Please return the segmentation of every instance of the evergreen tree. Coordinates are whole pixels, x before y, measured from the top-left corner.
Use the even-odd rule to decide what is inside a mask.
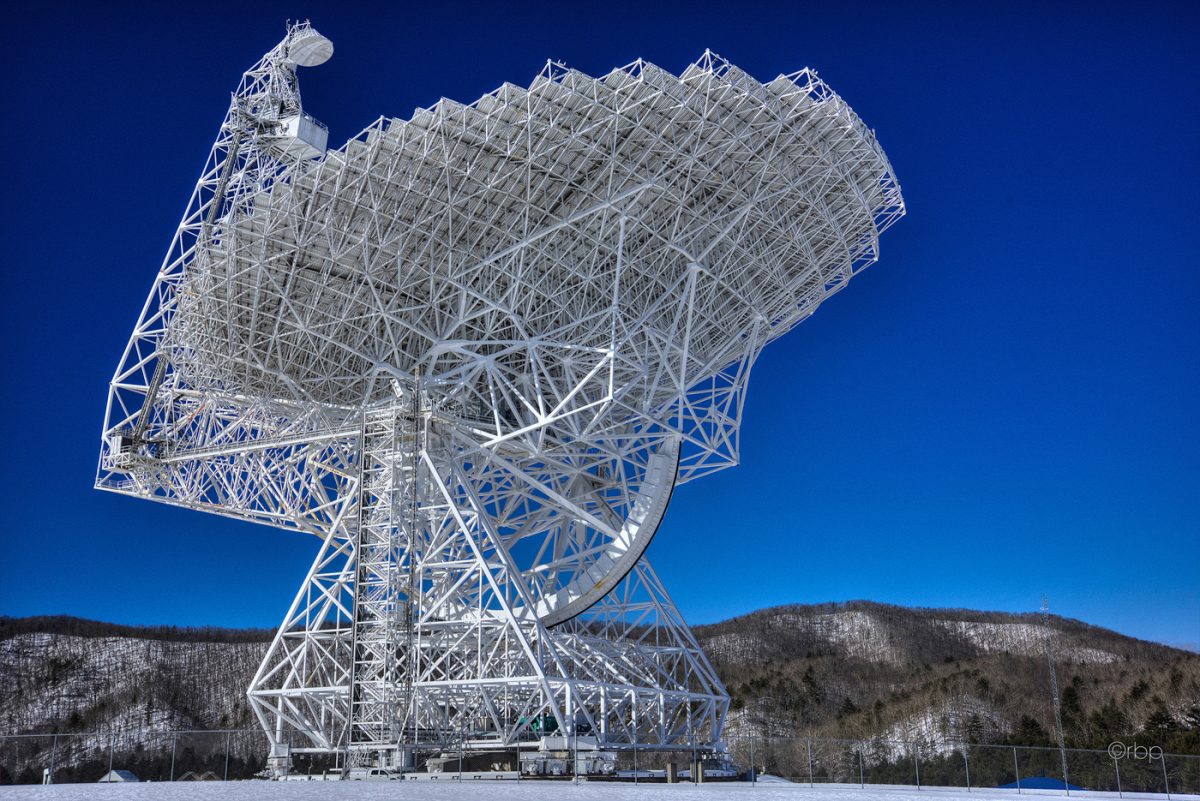
[[[1156,739],[1159,744],[1165,743],[1170,736],[1179,729],[1178,724],[1160,699],[1149,716],[1143,728],[1144,733]]]
[[[968,720],[965,729],[965,733],[967,741],[972,744],[977,744],[983,742],[984,728],[983,722],[977,714],[972,714]]]
[[[1093,712],[1089,719],[1093,736],[1094,742],[1111,742],[1127,735],[1130,729],[1129,718],[1111,697],[1101,708]]]
[[[1021,716],[1011,739],[1013,743],[1018,745],[1041,746],[1050,744],[1050,738],[1047,731],[1038,720],[1026,714]]]

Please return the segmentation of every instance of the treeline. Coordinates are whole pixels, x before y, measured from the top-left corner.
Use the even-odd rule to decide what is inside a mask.
[[[1044,653],[1042,617],[1037,613],[1011,613],[958,609],[909,608],[866,601],[771,607],[715,624],[695,626],[695,634],[707,642],[719,641],[722,635],[734,635],[735,640],[750,637],[770,646],[768,656],[807,658],[823,654],[850,655],[897,663],[928,663],[967,659],[990,653]],[[1179,651],[1159,643],[1137,639],[1077,620],[1051,615],[1052,644],[1061,657],[1075,662],[1090,658],[1159,662],[1172,660]]]
[[[54,616],[16,617],[0,616],[0,641],[27,634],[43,633],[90,638],[114,637],[188,643],[256,643],[269,642],[274,636],[274,630],[253,628],[237,629],[214,627],[134,626],[95,621],[69,616]]]

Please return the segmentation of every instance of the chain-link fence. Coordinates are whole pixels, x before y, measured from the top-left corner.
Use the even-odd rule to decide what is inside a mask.
[[[1157,749],[1122,746],[1108,751],[946,742],[914,743],[879,739],[865,740],[728,736],[728,758],[690,751],[626,750],[619,754],[618,773],[623,779],[665,782],[669,763],[684,768],[679,774],[691,776],[687,768],[699,759],[709,768],[732,769],[735,777],[745,779],[767,775],[803,786],[846,786],[887,785],[912,787],[1009,788],[1016,790],[1085,790],[1173,795],[1200,794],[1200,755],[1165,754]],[[39,784],[49,777],[56,783],[95,782],[112,770],[128,770],[143,781],[216,780],[248,779],[262,774],[266,761],[266,744],[260,729],[155,732],[133,731],[0,736],[0,784]],[[338,765],[336,756],[297,755],[290,762],[293,773],[318,775]]]
[[[143,781],[249,779],[263,769],[265,758],[262,731],[253,730],[178,731],[163,732],[135,731],[0,736],[0,784],[40,784],[49,778],[55,783],[95,782],[112,770],[127,770]]]
[[[1085,790],[1173,795],[1200,794],[1200,755],[1163,754],[1159,749],[1119,747],[1110,751],[946,742],[923,744],[877,739],[863,741],[804,738],[729,737],[727,741],[734,764],[802,785],[897,785],[915,787],[935,787]]]

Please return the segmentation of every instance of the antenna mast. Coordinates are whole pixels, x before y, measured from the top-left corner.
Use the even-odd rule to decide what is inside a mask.
[[[1050,627],[1048,602],[1047,597],[1043,594],[1041,613],[1044,632],[1043,642],[1048,664],[1051,685],[1052,699],[1055,721],[1055,729],[1057,741],[1060,752],[1064,785],[1068,783],[1068,772],[1065,751],[1065,742],[1061,711],[1061,703],[1051,643],[1052,636]]]

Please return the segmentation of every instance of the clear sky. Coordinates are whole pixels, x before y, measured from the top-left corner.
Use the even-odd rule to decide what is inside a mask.
[[[863,598],[909,605],[1030,610],[1048,593],[1054,612],[1175,644],[1200,644],[1200,281],[1195,242],[1200,218],[1200,84],[1195,3],[730,3],[380,4],[373,11],[344,4],[245,2],[110,7],[25,5],[7,18],[3,68],[4,373],[2,478],[7,510],[0,532],[0,615],[65,613],[120,622],[275,626],[315,551],[316,539],[91,490],[107,384],[241,73],[282,37],[286,19],[307,17],[336,44],[332,61],[301,76],[306,109],[328,124],[335,145],[383,114],[403,116],[444,96],[468,102],[505,81],[526,85],[549,57],[596,75],[641,56],[676,72],[709,47],[762,80],[810,65],[874,127],[900,178],[910,213],[883,238],[882,260],[761,357],[751,381],[740,467],[679,489],[649,554],[687,619],[704,623],[772,604]]]

